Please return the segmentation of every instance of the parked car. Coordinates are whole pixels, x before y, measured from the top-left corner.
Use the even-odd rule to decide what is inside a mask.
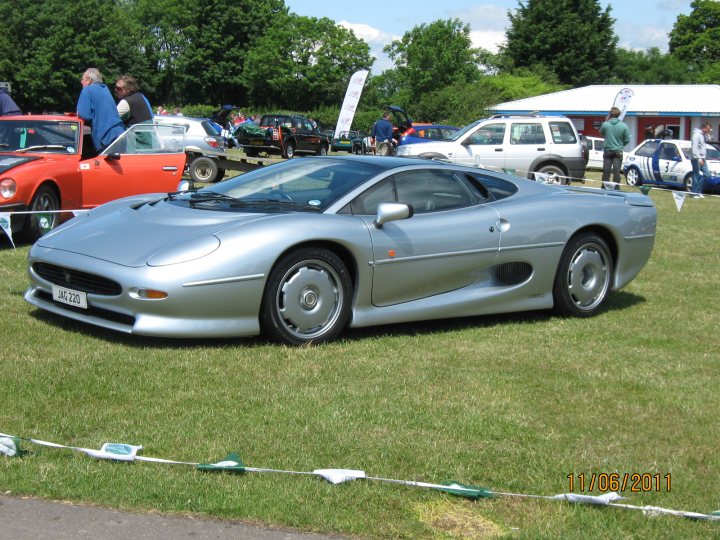
[[[358,138],[360,135],[360,131],[344,131],[340,132],[338,137],[333,137],[331,143],[330,149],[335,152],[339,151],[343,151],[352,152],[353,146],[353,140]]]
[[[461,129],[455,126],[432,124],[414,124],[402,133],[399,140],[398,145],[421,143],[426,143],[432,141],[439,141],[446,140],[452,134]]]
[[[513,171],[518,175],[533,178],[535,172],[557,175],[567,181],[584,178],[586,166],[586,155],[584,146],[573,123],[565,116],[523,115],[497,115],[490,118],[479,120],[451,134],[447,140],[418,144],[406,144],[398,147],[397,156],[413,156],[448,160],[460,164],[478,166],[499,171]]]
[[[47,214],[20,214],[10,217],[12,231],[32,241],[53,228],[70,214],[55,213],[62,209],[73,210],[88,209],[117,198],[151,192],[167,192],[179,189],[186,160],[184,150],[184,133],[176,128],[153,125],[137,125],[126,132],[98,156],[95,151],[89,131],[81,118],[73,115],[29,115],[0,117],[0,212],[47,211]]]
[[[605,192],[590,188],[549,185],[486,170],[437,161],[386,157],[336,155],[278,162],[194,192],[129,198],[111,203],[72,220],[39,240],[28,255],[30,286],[24,298],[34,306],[75,320],[131,334],[193,338],[263,335],[280,342],[297,345],[336,339],[347,326],[358,327],[431,319],[554,308],[559,315],[590,317],[602,309],[610,293],[625,286],[640,272],[651,254],[657,224],[653,200],[638,192]]]
[[[326,155],[330,147],[330,138],[316,127],[308,118],[300,115],[276,114],[267,114],[262,116],[259,125],[239,124],[233,134],[239,145],[249,157],[257,156],[261,151],[270,154],[279,154],[283,157],[290,159],[297,153]]]
[[[602,170],[603,165],[604,138],[592,137],[588,136],[586,139],[588,151],[588,156],[587,169]]]
[[[221,135],[221,127],[210,119],[170,115],[155,115],[153,122],[163,125],[182,126],[185,130],[185,150],[188,156],[187,165],[187,172],[195,182],[215,182],[221,180],[226,172],[221,163],[227,158],[227,139]]]
[[[637,186],[644,184],[651,184],[683,189],[690,191],[692,181],[691,148],[691,141],[672,139],[668,140],[660,139],[650,139],[645,141],[628,153],[623,162],[623,170],[628,185]],[[720,191],[720,152],[713,146],[707,145],[707,163],[712,176],[704,182],[704,192],[715,192]]]

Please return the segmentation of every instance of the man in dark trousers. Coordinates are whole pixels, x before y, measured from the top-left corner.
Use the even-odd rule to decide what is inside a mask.
[[[611,168],[613,173],[613,181],[618,184],[620,183],[620,172],[623,156],[624,147],[630,142],[630,134],[628,126],[618,118],[621,113],[620,109],[616,107],[612,107],[609,114],[608,120],[601,125],[600,131],[604,138],[603,164],[602,183],[607,182],[609,179]]]
[[[5,87],[0,87],[0,116],[23,115],[20,109],[14,101]]]

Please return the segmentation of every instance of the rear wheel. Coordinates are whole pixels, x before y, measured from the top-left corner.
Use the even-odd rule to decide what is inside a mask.
[[[329,341],[339,336],[348,322],[353,294],[349,272],[340,258],[331,251],[318,248],[305,248],[289,254],[279,261],[270,274],[263,297],[260,315],[260,320],[263,333],[275,341],[296,345]]]
[[[613,262],[609,247],[601,237],[594,233],[582,233],[569,241],[562,254],[556,275],[553,290],[554,308],[559,315],[586,317],[595,315],[602,307],[608,298],[611,287],[613,272]]]
[[[295,147],[293,143],[289,142],[285,145],[284,150],[284,157],[288,159],[292,159],[294,157],[295,153]]]
[[[570,183],[570,179],[565,177],[566,173],[558,166],[549,164],[541,167],[537,170],[537,172],[550,175],[555,177],[555,181],[561,184],[566,185]]]
[[[323,145],[322,145],[317,149],[316,154],[317,155],[323,156],[327,155],[328,151],[327,147]]]
[[[34,241],[51,230],[57,225],[59,214],[52,212],[60,209],[59,198],[55,190],[51,186],[43,185],[37,191],[33,197],[30,205],[29,210],[35,212],[50,212],[46,214],[41,213],[28,215],[26,219],[22,234],[23,238],[30,241]]]
[[[626,183],[630,186],[634,186],[639,187],[642,183],[640,172],[637,168],[633,167],[629,167],[625,173]]]
[[[189,166],[189,173],[192,179],[197,182],[209,183],[215,181],[218,175],[218,166],[215,160],[204,156],[197,157],[192,160]]]

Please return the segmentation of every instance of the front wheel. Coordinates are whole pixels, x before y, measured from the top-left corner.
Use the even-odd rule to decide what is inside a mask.
[[[632,186],[638,187],[642,185],[642,182],[639,170],[634,167],[629,167],[625,173],[626,181],[627,185]]]
[[[693,173],[689,173],[685,176],[683,184],[684,183],[685,190],[690,193],[692,190]]]
[[[602,308],[610,293],[613,274],[613,261],[607,242],[595,233],[583,233],[571,239],[563,251],[557,271],[553,288],[554,309],[558,314],[568,316],[589,317],[594,315]]]
[[[260,322],[264,334],[278,342],[294,345],[325,342],[337,338],[346,326],[350,315],[351,301],[353,295],[352,284],[348,270],[340,258],[331,251],[318,248],[305,248],[290,254],[281,259],[271,272],[264,292],[260,315]]]
[[[23,238],[29,241],[35,241],[43,235],[51,230],[57,225],[59,214],[55,213],[60,207],[59,199],[55,189],[47,185],[43,185],[37,191],[32,199],[29,210],[38,213],[28,215],[25,222],[22,234]]]
[[[285,145],[284,150],[284,157],[288,159],[292,159],[294,157],[295,153],[295,147],[293,143],[289,142]]]
[[[218,175],[218,166],[216,161],[207,157],[202,156],[194,158],[190,163],[189,168],[189,173],[193,181],[205,183],[214,182]]]

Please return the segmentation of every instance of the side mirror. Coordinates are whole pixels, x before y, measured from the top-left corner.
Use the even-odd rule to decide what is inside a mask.
[[[382,228],[385,223],[392,221],[406,219],[412,217],[414,213],[413,208],[407,204],[395,203],[382,203],[378,206],[376,219],[373,221],[375,227],[379,229]]]
[[[106,157],[106,160],[112,161],[115,160],[120,160],[121,158],[121,154],[117,152],[111,152],[113,153],[109,153]]]

